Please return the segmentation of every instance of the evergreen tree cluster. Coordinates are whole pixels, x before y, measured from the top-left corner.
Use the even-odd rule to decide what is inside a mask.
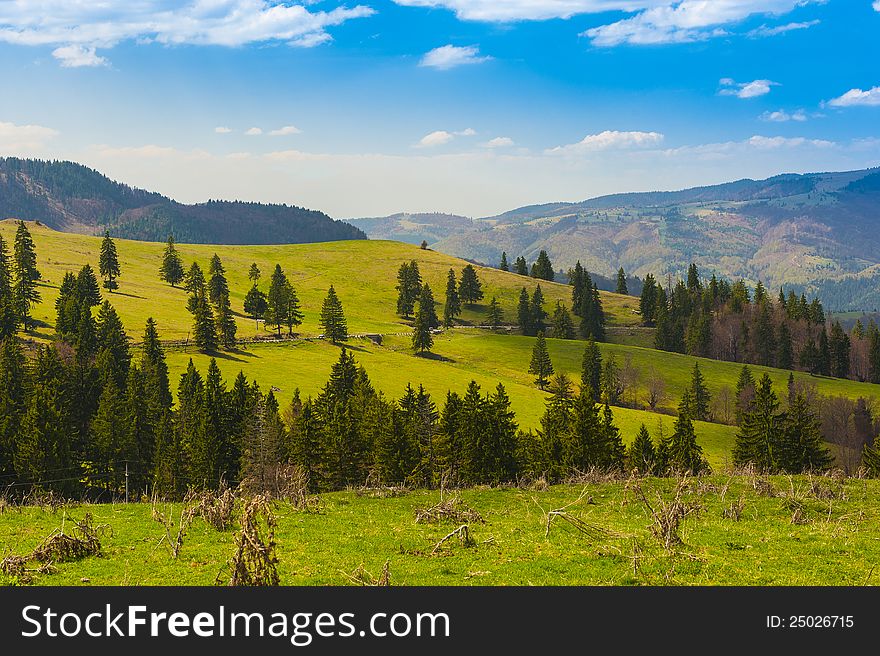
[[[580,318],[580,333],[586,339],[601,341],[605,340],[605,317],[598,288],[587,271],[581,265],[579,260],[569,274],[569,282],[572,287],[572,307],[574,314]]]
[[[821,302],[781,290],[775,301],[760,281],[752,291],[740,280],[732,284],[713,275],[707,282],[701,278],[696,265],[690,264],[686,278],[664,288],[649,274],[645,278],[639,304],[643,325],[656,327],[653,346],[657,349],[728,361],[733,361],[809,372],[817,375],[867,378],[869,371],[854,374],[853,338],[845,332],[838,321],[828,321]],[[854,339],[865,340],[862,349],[868,350],[869,335],[865,333]]]
[[[822,472],[828,469],[832,462],[831,455],[823,442],[819,415],[802,391],[792,389],[787,410],[780,410],[780,403],[768,374],[764,374],[754,387],[753,397],[742,412],[742,417],[733,452],[734,461],[737,466],[753,466],[759,471],[770,473],[799,473],[809,471]]]
[[[35,325],[31,312],[32,307],[42,299],[38,286],[41,275],[37,267],[37,258],[35,245],[27,226],[23,221],[18,221],[13,246],[11,260],[5,242],[0,236],[0,339],[14,335],[20,326],[27,330],[32,329]]]

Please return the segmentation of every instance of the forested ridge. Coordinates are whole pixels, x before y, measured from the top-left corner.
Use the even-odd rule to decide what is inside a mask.
[[[191,205],[176,202],[160,194],[132,187],[111,180],[97,171],[73,162],[0,158],[0,217],[40,221],[55,229],[90,234],[100,234],[108,229],[113,236],[149,241],[163,241],[171,233],[179,242],[241,244],[304,243],[367,238],[362,231],[344,222],[333,220],[322,212],[289,205],[217,200]]]

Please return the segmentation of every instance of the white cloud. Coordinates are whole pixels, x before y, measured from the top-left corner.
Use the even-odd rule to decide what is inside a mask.
[[[247,130],[246,130],[244,134],[248,136],[258,136],[263,134],[263,130],[261,128],[257,127],[252,127]]]
[[[546,151],[548,153],[577,153],[621,149],[627,149],[648,148],[660,145],[664,139],[664,135],[657,132],[630,131],[626,132],[616,131],[604,131],[597,134],[588,135],[578,143],[555,147]]]
[[[748,141],[748,145],[760,149],[794,148],[806,145],[818,148],[826,148],[833,147],[835,143],[827,140],[809,139],[802,137],[787,138],[778,136],[776,137],[769,137],[754,135]]]
[[[594,45],[608,47],[622,44],[641,45],[693,42],[730,34],[722,26],[736,23],[756,14],[782,15],[801,5],[825,0],[719,0],[712,2],[704,0],[683,0],[679,2],[654,2],[630,3],[643,5],[644,11],[630,18],[587,30],[583,35],[589,37]],[[772,32],[772,28],[768,28],[768,35],[782,32]]]
[[[439,146],[447,144],[454,139],[454,135],[448,131],[440,130],[429,133],[426,135],[418,142],[417,147],[422,147],[422,148]]]
[[[17,125],[13,123],[0,121],[0,152],[7,154],[39,150],[50,140],[59,134],[55,129],[37,125]]]
[[[875,0],[873,4],[873,6],[874,10],[880,12],[880,0]]]
[[[149,160],[175,158],[182,158],[188,161],[209,159],[213,156],[203,149],[196,149],[188,151],[183,151],[173,147],[150,144],[139,146],[132,146],[116,147],[103,144],[91,146],[90,152],[99,157],[113,159]]]
[[[466,129],[453,133],[457,136],[463,136],[467,137],[476,135],[478,133],[472,128],[466,128]]]
[[[490,56],[479,56],[479,50],[477,46],[467,46],[461,47],[450,45],[446,45],[434,49],[425,54],[422,58],[419,65],[423,67],[429,67],[441,70],[446,70],[463,65],[483,63],[492,59]]]
[[[232,130],[228,127],[223,126],[219,126],[214,128],[214,132],[218,134],[228,134],[232,132]]]
[[[880,85],[867,90],[863,90],[859,88],[851,89],[841,96],[828,101],[828,105],[836,107],[863,106],[876,106],[880,105]]]
[[[514,141],[509,137],[496,137],[481,145],[487,148],[502,148],[511,147],[515,145]]]
[[[37,4],[19,0],[0,3],[0,42],[31,46],[55,46],[53,54],[65,66],[93,66],[107,64],[106,59],[96,54],[96,48],[108,49],[123,41],[142,43],[238,46],[256,43],[286,43],[293,46],[311,47],[332,39],[326,29],[353,19],[371,16],[376,12],[368,6],[337,7],[328,11],[312,11],[305,6],[313,3],[291,4],[277,0],[187,0],[180,2],[165,0],[105,0],[99,3],[67,0],[42,0]]]
[[[289,125],[270,131],[268,135],[275,136],[285,136],[299,134],[302,132],[296,126]]]
[[[786,33],[792,31],[807,29],[816,25],[820,24],[819,19],[805,22],[796,22],[770,27],[763,25],[747,33],[747,36],[755,38],[760,37],[768,37]]]
[[[105,66],[109,63],[107,59],[96,54],[96,48],[79,45],[69,45],[56,48],[52,53],[53,57],[59,60],[62,67],[70,68],[81,67],[92,67]]]
[[[791,113],[789,113],[782,109],[770,112],[764,112],[759,118],[764,121],[771,122],[786,122],[790,121],[803,122],[808,120],[808,117],[803,109],[799,109]]]
[[[723,88],[719,91],[720,95],[731,95],[743,99],[753,98],[765,95],[769,93],[772,86],[778,86],[779,83],[764,79],[760,79],[745,83],[738,83],[730,78],[723,78],[718,82]]]

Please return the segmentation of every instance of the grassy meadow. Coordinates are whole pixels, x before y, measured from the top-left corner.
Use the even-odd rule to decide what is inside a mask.
[[[275,505],[278,570],[283,585],[353,585],[352,574],[361,567],[377,578],[387,560],[393,585],[862,585],[877,582],[872,565],[880,558],[880,481],[800,477],[712,476],[686,482],[678,501],[688,511],[671,543],[651,532],[655,521],[633,486],[623,481],[554,486],[546,490],[507,488],[461,490],[460,501],[483,517],[469,522],[471,545],[451,538],[435,550],[435,545],[461,523],[416,523],[414,514],[440,501],[438,491],[414,491],[389,497],[373,491],[322,494],[318,511],[306,512],[281,503]],[[211,585],[233,552],[235,527],[221,533],[197,517],[187,532],[176,560],[162,543],[163,528],[153,520],[148,502],[49,509],[37,507],[7,508],[0,517],[0,557],[30,553],[53,530],[89,512],[108,529],[101,538],[102,554],[58,565],[54,573],[37,575],[33,582],[42,585]],[[640,482],[646,500],[656,510],[674,502],[675,479],[650,479]],[[585,533],[558,517],[547,532],[547,512],[562,508],[586,529]]]

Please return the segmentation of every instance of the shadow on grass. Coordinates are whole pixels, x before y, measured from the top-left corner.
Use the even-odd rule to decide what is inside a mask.
[[[455,363],[457,360],[442,355],[431,352],[416,353],[414,357],[419,357],[424,359],[441,362],[450,363]]]
[[[108,292],[108,296],[121,296],[138,299],[143,300],[145,297],[133,294],[118,291]]]

